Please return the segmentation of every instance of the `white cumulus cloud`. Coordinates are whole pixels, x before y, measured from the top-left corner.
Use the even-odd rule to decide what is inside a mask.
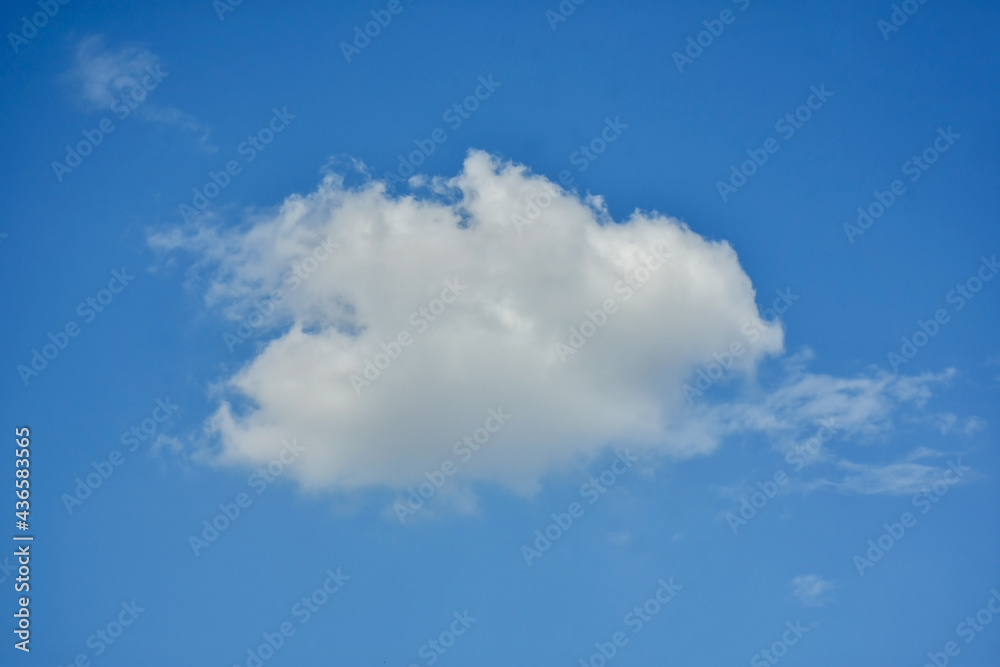
[[[579,198],[522,167],[472,150],[457,177],[414,181],[418,194],[393,195],[376,179],[350,188],[338,174],[327,174],[313,193],[289,196],[278,208],[256,213],[235,227],[212,224],[212,213],[191,225],[154,234],[150,243],[161,250],[187,249],[197,257],[194,274],[205,286],[206,302],[234,320],[251,313],[229,346],[255,353],[244,366],[221,382],[219,405],[205,425],[219,463],[255,465],[272,460],[288,438],[306,448],[289,473],[307,488],[342,490],[373,486],[401,490],[420,483],[449,460],[460,483],[441,493],[475,505],[462,488],[477,482],[496,483],[519,492],[533,492],[544,474],[591,461],[606,447],[630,447],[645,454],[683,458],[709,453],[733,433],[761,432],[784,450],[816,432],[823,420],[834,420],[838,437],[872,440],[891,430],[893,413],[906,403],[920,407],[943,376],[894,377],[884,373],[845,379],[806,372],[809,351],[787,358],[783,378],[771,391],[749,390],[733,401],[718,403],[704,395],[689,406],[683,386],[737,342],[742,346],[720,383],[742,377],[750,380],[762,359],[783,352],[781,324],[761,320],[752,283],[727,242],[707,240],[675,218],[637,211],[621,223],[611,219],[600,197]],[[490,420],[490,410],[510,417]]]
[[[198,253],[212,273],[207,299],[233,314],[280,293],[280,316],[268,319],[282,331],[225,384],[231,396],[253,407],[237,410],[226,397],[208,425],[220,441],[222,461],[254,463],[270,460],[286,438],[296,437],[307,448],[294,472],[305,485],[347,488],[368,485],[399,487],[423,480],[423,473],[454,457],[453,444],[482,424],[488,409],[502,407],[512,418],[461,469],[463,480],[488,480],[528,491],[547,470],[595,456],[604,446],[622,444],[685,456],[711,450],[712,439],[667,436],[684,401],[681,388],[691,371],[740,339],[746,346],[732,372],[749,372],[762,357],[782,350],[781,325],[761,321],[751,283],[729,244],[705,239],[674,218],[637,212],[621,224],[613,222],[598,197],[583,201],[517,165],[500,163],[483,152],[471,152],[458,177],[436,181],[425,196],[390,196],[379,181],[348,189],[337,175],[327,175],[314,193],[289,197],[278,209],[258,216],[240,230],[200,227],[155,235],[152,244],[162,248],[184,247]],[[367,385],[365,362],[386,364],[380,353],[402,334],[411,342]],[[536,217],[532,224],[516,228],[511,216]],[[749,325],[757,334],[753,343],[740,331]]]

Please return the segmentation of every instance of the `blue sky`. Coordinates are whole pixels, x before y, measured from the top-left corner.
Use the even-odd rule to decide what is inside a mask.
[[[32,430],[32,652],[17,651],[8,631],[2,664],[299,665],[321,661],[362,665],[928,664],[992,665],[1000,656],[1000,631],[988,604],[1000,611],[996,422],[1000,385],[997,150],[998,7],[987,2],[865,3],[718,2],[294,3],[94,3],[72,0],[30,24],[39,3],[4,5],[1,271],[6,285],[2,423]],[[11,547],[0,554],[3,609],[15,609]]]

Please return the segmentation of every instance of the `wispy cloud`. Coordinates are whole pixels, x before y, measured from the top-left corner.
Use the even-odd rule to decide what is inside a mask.
[[[874,463],[857,463],[844,459],[837,462],[836,467],[842,474],[836,479],[821,478],[803,485],[806,490],[824,487],[834,488],[842,493],[857,495],[909,495],[918,493],[929,488],[936,482],[947,480],[946,476],[950,469],[948,465],[931,465],[924,463],[917,463],[916,460],[933,456],[939,458],[942,454],[922,448],[909,454],[902,460],[886,464]]]
[[[815,574],[800,575],[793,578],[791,583],[793,596],[805,607],[817,607],[825,605],[832,600],[835,587],[833,583]]]
[[[160,58],[146,49],[135,46],[127,46],[114,50],[107,47],[103,36],[95,35],[84,39],[77,45],[75,66],[71,73],[78,80],[84,101],[94,110],[110,110],[114,102],[141,85],[142,78],[148,75],[148,68],[161,68]]]
[[[83,104],[91,111],[112,111],[122,119],[133,113],[146,121],[166,126],[174,126],[196,135],[203,150],[214,153],[215,149],[208,141],[209,128],[192,115],[175,107],[158,104],[147,99],[169,72],[164,71],[160,56],[141,46],[133,45],[110,48],[102,35],[93,35],[82,40],[77,46],[74,65],[67,77],[77,85]]]
[[[785,358],[776,383],[751,388],[735,399],[713,403],[698,404],[674,423],[670,432],[676,440],[689,440],[692,449],[708,449],[732,434],[754,432],[767,435],[781,453],[785,453],[802,444],[802,440],[813,435],[824,422],[834,424],[838,438],[867,443],[881,442],[894,432],[895,422],[905,410],[918,411],[925,406],[935,386],[947,383],[956,373],[952,370],[915,376],[895,375],[880,371],[847,377],[809,372],[807,365],[812,357],[812,351],[804,350]],[[817,456],[816,460],[825,460],[826,456]]]
[[[188,249],[198,257],[193,273],[207,283],[206,302],[234,314],[267,309],[269,342],[222,386],[218,408],[205,426],[225,462],[245,465],[267,460],[284,435],[293,432],[310,447],[292,472],[305,486],[338,489],[369,486],[400,488],[421,483],[484,408],[500,405],[515,417],[500,436],[462,469],[462,482],[493,482],[521,491],[534,491],[545,474],[592,460],[609,444],[627,445],[650,454],[680,459],[712,453],[728,438],[756,432],[785,453],[832,420],[839,439],[875,444],[889,437],[900,414],[921,413],[935,386],[949,382],[955,371],[908,376],[877,371],[845,377],[809,372],[809,350],[784,357],[773,381],[758,383],[756,369],[783,351],[781,324],[761,320],[751,282],[730,245],[703,238],[678,219],[638,212],[622,223],[613,222],[600,197],[581,198],[518,166],[473,150],[456,178],[433,180],[431,193],[396,198],[374,179],[357,188],[345,188],[343,176],[329,174],[312,194],[290,196],[283,204],[236,228],[213,228],[199,222],[150,237],[159,250]],[[910,462],[886,470],[844,462],[847,478],[833,484],[852,493],[894,492],[933,477],[933,468]],[[744,340],[745,350],[726,372],[732,383],[687,406],[682,387],[695,371],[736,340]],[[515,220],[544,192],[545,208],[535,207],[535,223],[520,230]],[[318,240],[336,241],[330,261],[315,260]],[[557,351],[559,344],[575,348],[564,364]],[[291,284],[280,302],[269,300],[278,288]],[[748,322],[760,335],[744,339]]]
[[[971,435],[982,430],[986,425],[985,420],[975,416],[967,417],[963,419],[953,413],[935,413],[928,416],[928,421],[943,435],[948,435],[954,433],[965,435]]]
[[[987,365],[992,366],[1000,366],[1000,355],[997,355],[987,360]],[[995,381],[1000,382],[1000,375],[997,375],[994,379]]]

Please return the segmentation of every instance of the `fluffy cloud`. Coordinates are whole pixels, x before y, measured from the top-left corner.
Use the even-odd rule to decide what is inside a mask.
[[[233,314],[260,303],[266,313],[279,296],[278,312],[266,320],[281,333],[225,384],[232,395],[253,406],[240,411],[224,399],[209,425],[220,440],[222,461],[256,463],[271,459],[285,438],[295,438],[307,448],[294,473],[306,485],[344,488],[372,485],[399,487],[423,480],[423,473],[454,457],[453,444],[482,425],[489,409],[502,407],[512,418],[462,468],[462,479],[491,481],[528,491],[545,472],[571,461],[586,460],[611,443],[687,456],[708,451],[716,445],[711,438],[667,436],[683,403],[682,386],[690,373],[739,340],[746,346],[730,372],[750,372],[763,356],[781,352],[782,329],[760,319],[751,282],[728,243],[706,240],[674,218],[637,212],[621,225],[611,220],[599,197],[583,201],[517,165],[501,165],[483,152],[472,152],[456,178],[434,181],[424,196],[390,196],[377,180],[349,189],[337,175],[327,175],[314,193],[294,197],[237,231],[204,227],[156,235],[152,243],[162,248],[184,247],[197,252],[212,277],[207,300]],[[410,344],[395,350],[401,333]]]
[[[236,228],[198,224],[153,235],[151,244],[163,250],[186,249],[197,256],[195,276],[205,281],[206,302],[234,319],[250,313],[249,324],[270,334],[243,368],[223,381],[219,407],[206,424],[222,463],[254,465],[273,459],[284,440],[294,438],[306,449],[291,472],[305,487],[341,489],[376,486],[405,490],[452,460],[462,482],[444,493],[462,497],[461,487],[483,481],[530,493],[547,472],[589,461],[610,445],[679,459],[709,453],[733,433],[760,432],[786,452],[832,419],[838,436],[870,441],[886,435],[900,406],[920,406],[950,373],[910,377],[879,373],[846,379],[807,372],[808,351],[786,358],[778,385],[720,403],[703,396],[690,405],[683,386],[737,343],[742,347],[719,382],[751,377],[762,360],[783,350],[781,325],[761,320],[752,284],[728,243],[706,240],[675,218],[637,212],[621,223],[612,221],[600,197],[579,198],[521,167],[472,151],[456,178],[414,181],[418,194],[395,196],[374,179],[348,188],[340,175],[328,174],[313,193],[288,197],[278,208],[257,214]],[[879,471],[853,468],[848,473],[867,478]]]

